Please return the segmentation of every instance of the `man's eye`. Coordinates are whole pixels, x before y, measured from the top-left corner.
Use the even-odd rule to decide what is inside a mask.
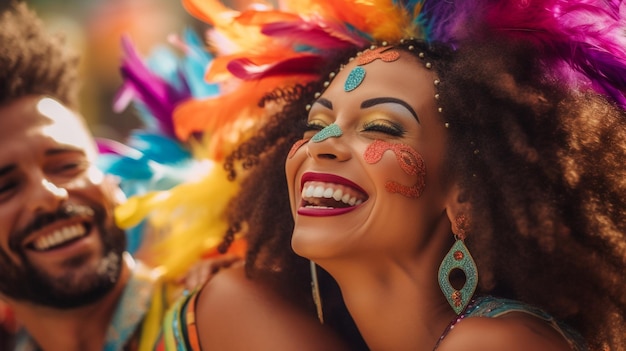
[[[6,194],[7,193],[16,188],[18,184],[17,181],[6,181],[8,182],[4,182],[0,183],[0,195]]]
[[[60,164],[56,167],[55,168],[56,173],[65,174],[74,174],[80,172],[88,167],[87,163],[78,161],[76,162],[68,162]]]

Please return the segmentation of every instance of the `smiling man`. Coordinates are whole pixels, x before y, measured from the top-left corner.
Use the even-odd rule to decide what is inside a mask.
[[[108,324],[130,275],[131,258],[124,261],[125,233],[115,226],[113,215],[115,185],[92,165],[97,150],[80,118],[55,99],[39,95],[27,95],[0,107],[0,199],[0,215],[3,225],[0,231],[0,266],[3,273],[0,282],[0,291],[37,344],[44,348],[47,343],[64,350],[86,350],[104,342]]]
[[[0,283],[1,292],[15,305],[21,306],[23,301],[53,308],[71,308],[91,303],[109,293],[117,284],[123,270],[122,255],[125,245],[124,233],[116,227],[112,216],[114,183],[110,185],[93,163],[97,150],[80,118],[55,99],[38,95],[27,95],[0,107],[0,138],[2,142],[0,152],[0,217],[4,224],[0,230],[0,264],[5,275]]]
[[[146,267],[134,261],[125,251],[125,233],[114,224],[113,208],[124,197],[114,180],[104,175],[95,166],[97,150],[94,140],[77,110],[76,96],[78,90],[77,57],[68,51],[63,41],[46,33],[39,19],[22,3],[9,8],[1,14],[0,49],[0,222],[0,300],[9,306],[21,326],[14,345],[0,345],[4,349],[13,347],[17,350],[135,350],[139,343],[141,326],[149,306],[155,283]]]

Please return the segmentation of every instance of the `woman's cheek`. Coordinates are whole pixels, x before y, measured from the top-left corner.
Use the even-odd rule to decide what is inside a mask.
[[[294,143],[287,157],[285,164],[285,173],[288,187],[290,195],[290,200],[292,208],[295,212],[295,200],[294,195],[298,190],[298,185],[296,179],[299,167],[302,165],[307,156],[305,151],[297,152],[311,139],[309,138],[305,139],[302,139]]]
[[[305,144],[310,140],[310,138],[307,138],[296,141],[292,146],[288,155],[288,159],[289,159],[293,158],[298,150]]]
[[[397,167],[389,167],[389,179],[385,185],[385,189],[391,193],[397,193],[406,197],[415,199],[420,197],[424,189],[425,185],[426,170],[422,156],[412,147],[406,144],[398,143],[391,143],[380,140],[376,140],[365,149],[364,158],[367,163],[372,165],[380,162],[387,151],[393,152],[397,166],[402,170],[404,174],[408,175],[415,180],[409,185],[403,183],[392,178],[399,178],[396,174]]]

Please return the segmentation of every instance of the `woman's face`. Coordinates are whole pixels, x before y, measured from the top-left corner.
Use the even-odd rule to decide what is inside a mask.
[[[367,51],[364,59],[351,61],[334,79],[318,100],[313,103],[308,116],[309,129],[300,141],[295,144],[286,161],[286,171],[295,226],[291,245],[298,254],[311,259],[343,258],[354,255],[413,255],[425,246],[436,225],[445,215],[441,166],[446,138],[446,130],[437,110],[434,72],[424,67],[425,63],[407,52],[391,48],[387,50]]]

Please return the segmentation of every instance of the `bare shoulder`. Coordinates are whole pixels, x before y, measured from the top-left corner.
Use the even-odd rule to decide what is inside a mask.
[[[348,350],[334,333],[319,323],[313,314],[307,313],[284,301],[268,287],[261,283],[246,278],[242,264],[237,264],[232,267],[220,271],[204,286],[198,297],[196,308],[196,320],[200,342],[203,350],[246,350],[250,349],[267,350]]]
[[[523,313],[512,313],[504,317],[497,318],[479,317],[473,317],[465,319],[454,327],[440,344],[438,351],[504,351],[522,351],[531,350],[554,351],[572,351],[571,347],[561,334],[544,321],[536,317]]]

